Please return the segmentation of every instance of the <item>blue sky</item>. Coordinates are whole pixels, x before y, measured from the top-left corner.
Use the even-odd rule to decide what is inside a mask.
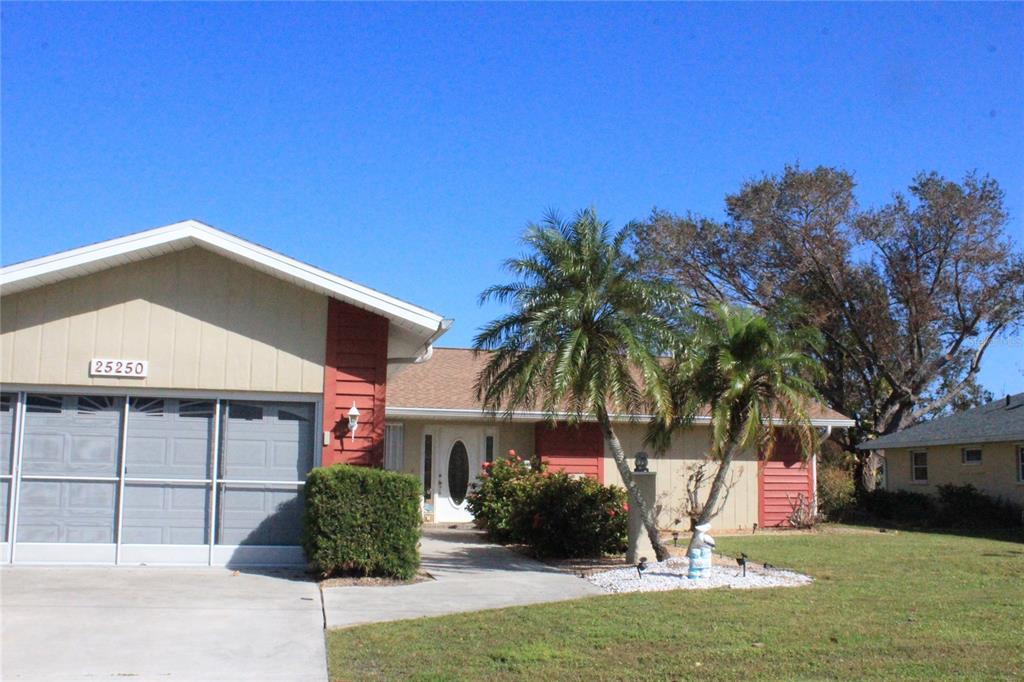
[[[499,263],[517,252],[522,227],[551,207],[567,213],[591,204],[616,226],[660,208],[721,215],[723,197],[747,179],[792,163],[838,165],[855,172],[862,205],[881,203],[923,169],[958,178],[973,168],[992,175],[1004,186],[1015,239],[1024,244],[1024,4],[538,4],[534,5],[152,4],[3,4],[2,9],[2,260],[5,264],[187,218],[201,220],[456,319],[442,345],[468,345],[475,330],[499,311],[475,303],[479,290],[505,278]],[[995,393],[1024,390],[1024,336],[999,342],[986,357],[981,381]]]

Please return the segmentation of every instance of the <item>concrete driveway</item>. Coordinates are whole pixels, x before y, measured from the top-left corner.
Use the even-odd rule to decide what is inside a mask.
[[[434,580],[409,585],[389,586],[349,586],[325,588],[323,592],[327,628],[340,628],[363,624],[566,600],[605,594],[601,589],[578,577],[558,570],[497,545],[486,543],[479,531],[426,528],[421,543],[422,568],[433,576]]]
[[[44,680],[115,679],[148,680],[277,680],[322,682],[327,679],[321,602],[318,585],[295,573],[237,574],[225,569],[38,567],[0,568],[0,637],[0,680]]]

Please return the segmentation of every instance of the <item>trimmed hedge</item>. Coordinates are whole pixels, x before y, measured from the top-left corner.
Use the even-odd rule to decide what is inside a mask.
[[[1017,527],[1021,525],[1022,509],[1020,505],[982,492],[970,484],[960,485],[947,484],[938,486],[936,495],[900,490],[896,491],[876,490],[862,494],[857,498],[860,508],[877,519],[914,527],[942,529],[992,529]]]
[[[625,511],[626,493],[622,488],[601,485],[593,479],[574,477],[562,472],[549,472],[545,466],[532,467],[513,455],[485,467],[484,475],[474,491],[468,497],[468,506],[478,525],[487,530],[490,537],[500,542],[525,544],[541,557],[584,557],[620,553],[626,549],[627,515]]]
[[[304,491],[305,503],[303,546],[307,560],[324,577],[340,573],[392,577],[405,580],[415,575],[420,563],[418,545],[422,520],[420,509],[421,485],[415,477],[388,471],[342,464],[337,464],[329,467],[313,469],[308,476]]]

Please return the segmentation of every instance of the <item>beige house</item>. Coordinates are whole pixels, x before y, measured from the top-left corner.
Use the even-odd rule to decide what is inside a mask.
[[[939,486],[949,484],[961,485],[969,484],[986,493],[1024,505],[1024,393],[1020,393],[956,414],[940,418],[861,444],[859,449],[883,451],[885,461],[885,487],[890,490],[904,490],[934,494]]]
[[[552,467],[592,477],[606,484],[622,485],[621,477],[596,423],[548,425],[541,412],[518,412],[509,419],[486,415],[474,390],[475,379],[486,358],[467,349],[436,348],[429,362],[394,366],[389,369],[385,467],[412,473],[424,481],[424,510],[438,522],[471,521],[464,497],[483,463],[514,449],[520,457],[538,457]],[[753,452],[743,453],[733,465],[728,498],[714,526],[720,529],[745,529],[785,525],[799,497],[814,504],[817,460],[802,461],[794,449],[782,445],[768,462]],[[656,457],[644,443],[645,425],[642,415],[617,415],[616,432],[630,458],[641,450],[650,453],[649,469],[657,473],[657,500],[659,525],[670,530],[682,516],[687,477],[708,457],[709,429],[706,420],[677,435],[666,453]],[[812,422],[824,432],[853,425],[853,421],[820,405],[812,410]]]

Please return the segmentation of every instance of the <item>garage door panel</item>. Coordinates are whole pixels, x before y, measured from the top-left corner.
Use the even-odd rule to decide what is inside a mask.
[[[114,542],[114,521],[116,506],[117,485],[113,483],[97,482],[23,480],[20,487],[17,535],[18,542],[103,543]]]
[[[109,398],[101,400],[84,396],[28,395],[25,418],[25,442],[22,457],[23,474],[30,475],[93,476],[118,476],[121,399]]]
[[[211,439],[214,405],[212,401],[190,401],[170,399],[132,398],[130,406],[128,424],[126,473],[129,477],[141,478],[204,479],[210,477],[211,463]]]
[[[219,525],[218,544],[235,545],[297,545],[301,536],[303,509],[301,496],[294,487],[287,489],[276,489],[269,487],[243,487],[224,485],[218,495],[218,521]]]
[[[127,544],[206,544],[209,538],[208,521],[209,488],[201,486],[144,484],[126,484],[123,517],[122,541]]]
[[[15,395],[11,393],[0,393],[0,474],[10,474],[12,470],[13,432],[13,422],[16,400]]]
[[[5,542],[8,540],[7,529],[7,524],[8,518],[7,514],[10,497],[11,484],[10,480],[0,480],[0,542]]]
[[[293,481],[303,480],[313,465],[313,406],[307,404],[244,403],[232,401],[228,407],[225,425],[224,450],[222,456],[222,478],[240,480],[270,480]]]

